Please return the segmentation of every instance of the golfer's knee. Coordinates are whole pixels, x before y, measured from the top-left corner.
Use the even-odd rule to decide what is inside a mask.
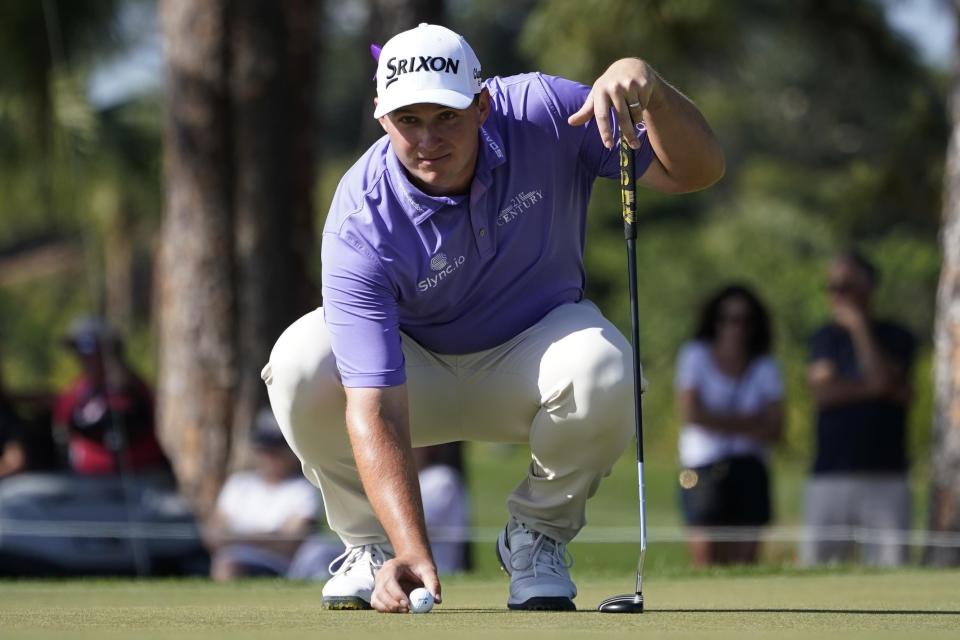
[[[597,355],[588,361],[589,391],[590,400],[588,410],[591,415],[589,420],[596,437],[602,439],[607,456],[616,459],[623,452],[634,432],[633,418],[634,414],[634,383],[632,353],[628,342],[618,335],[619,340],[605,342],[605,348],[597,350]]]
[[[318,431],[331,422],[330,417],[343,415],[343,392],[329,338],[322,316],[323,310],[319,309],[304,316],[289,327],[280,337],[272,349],[269,362],[262,370],[261,376],[266,385],[272,409],[288,441],[293,446],[302,430]]]
[[[607,393],[616,394],[629,387],[632,382],[632,364],[629,344],[618,335],[609,340],[601,331],[591,332],[580,340],[579,347],[571,355],[581,381],[585,382],[592,393],[603,394]]]
[[[577,450],[579,456],[589,458],[591,466],[603,466],[612,463],[626,447],[633,432],[633,388],[632,361],[628,343],[620,344],[598,337],[570,355],[574,364],[566,402],[558,403],[557,410],[551,412],[556,422],[555,427],[561,431],[563,446]]]
[[[619,336],[620,340],[609,340],[598,336],[589,347],[575,356],[578,371],[574,382],[580,386],[581,395],[586,398],[589,411],[602,413],[607,410],[614,410],[632,401],[633,383],[632,357],[628,343]]]
[[[288,327],[277,340],[271,352],[268,364],[262,369],[261,376],[267,387],[282,387],[288,392],[302,391],[305,382],[311,386],[314,392],[340,386],[336,365],[329,334],[323,318],[322,307],[301,317]]]

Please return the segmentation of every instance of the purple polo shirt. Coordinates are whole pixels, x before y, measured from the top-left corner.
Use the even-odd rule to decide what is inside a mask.
[[[406,382],[400,331],[430,350],[442,354],[472,353],[498,346],[536,323],[556,306],[582,300],[585,278],[583,263],[586,209],[596,177],[619,178],[619,151],[604,149],[595,121],[573,128],[565,120],[582,106],[590,88],[561,78],[533,73],[485,81],[491,96],[492,112],[481,129],[478,162],[469,195],[436,198],[420,191],[410,181],[386,136],[374,144],[343,177],[334,196],[324,229],[322,244],[322,287],[324,315],[343,384],[348,387],[388,387]],[[654,156],[645,132],[639,127],[642,145],[636,153],[637,175],[643,174]]]

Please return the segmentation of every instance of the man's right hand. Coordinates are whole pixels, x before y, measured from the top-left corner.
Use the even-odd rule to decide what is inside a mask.
[[[419,556],[405,556],[401,555],[386,562],[376,574],[374,590],[371,599],[371,604],[377,611],[385,613],[405,613],[409,611],[409,594],[414,588],[423,587],[434,595],[435,603],[441,603],[441,588],[436,568],[429,555]]]
[[[848,302],[837,302],[834,306],[833,315],[837,324],[852,334],[857,335],[867,330],[868,326],[866,315],[860,308],[853,304]]]
[[[424,586],[438,599],[440,587],[435,565],[432,559],[424,519],[416,467],[412,455],[406,387],[402,385],[388,388],[346,388],[347,405],[346,416],[348,432],[361,481],[373,509],[397,555],[377,571],[371,605],[381,612],[403,612],[409,609],[408,593],[414,588]]]

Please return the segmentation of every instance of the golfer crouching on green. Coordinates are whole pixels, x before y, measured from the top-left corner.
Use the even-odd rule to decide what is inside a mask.
[[[430,551],[411,448],[452,441],[529,442],[532,463],[507,500],[509,519],[497,542],[497,553],[511,580],[507,603],[510,609],[571,610],[576,593],[566,547],[585,524],[585,506],[634,434],[630,343],[584,296],[585,214],[595,178],[619,178],[617,142],[622,131],[635,155],[639,185],[675,194],[705,188],[723,175],[724,157],[709,127],[694,105],[637,58],[617,60],[591,87],[539,73],[481,79],[481,66],[466,40],[444,27],[424,24],[393,37],[380,52],[374,115],[386,132],[343,176],[332,202],[322,238],[322,306],[293,323],[277,341],[263,374],[275,414],[308,479],[322,490],[329,523],[348,547],[322,591],[325,608],[409,611],[408,591],[423,585],[440,601],[441,587]]]

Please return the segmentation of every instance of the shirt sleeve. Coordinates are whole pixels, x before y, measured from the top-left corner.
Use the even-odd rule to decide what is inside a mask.
[[[684,391],[697,388],[699,384],[699,374],[703,369],[699,346],[694,343],[688,343],[682,347],[678,356],[674,382],[675,391]]]
[[[398,306],[394,290],[378,260],[359,244],[354,244],[333,233],[326,233],[322,245],[322,288],[324,316],[342,382],[345,387],[388,387],[403,384],[406,379],[403,353],[401,347]]]
[[[578,138],[577,145],[580,160],[592,175],[619,180],[619,147],[615,144],[613,149],[606,149],[603,144],[595,118],[591,118],[587,123],[578,127],[572,127],[565,121],[580,109],[590,92],[590,87],[558,77],[540,74],[540,79],[559,112],[559,126],[561,130],[565,127]],[[636,131],[641,143],[640,148],[634,151],[637,178],[641,177],[646,171],[654,156],[643,121],[635,124]],[[611,108],[610,122],[613,128],[614,139],[619,139],[620,135],[615,113]]]

